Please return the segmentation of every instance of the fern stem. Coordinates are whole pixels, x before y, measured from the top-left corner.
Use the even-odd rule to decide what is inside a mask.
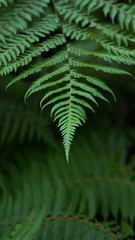
[[[103,177],[105,178],[101,177],[98,177],[94,178],[89,178],[75,179],[75,180],[71,182],[67,182],[64,184],[69,185],[78,184],[90,182],[95,182],[96,180],[96,182],[100,181],[98,182],[103,181],[107,181],[111,182],[110,181],[114,182],[121,183],[133,186],[135,186],[135,182],[134,184],[133,182],[126,179],[113,178],[109,177]]]
[[[69,118],[68,123],[68,131],[67,136],[69,137],[70,122],[71,118],[70,120],[71,116],[71,102],[72,104],[71,100],[72,94],[71,95],[72,89],[72,82],[71,69],[70,60],[69,49],[67,39],[64,32],[64,26],[58,15],[57,6],[54,0],[52,0],[52,1],[54,8],[56,16],[59,20],[59,21],[61,28],[63,36],[65,40],[66,48],[67,56],[69,71],[70,86],[70,90],[69,103],[69,115],[68,120]],[[66,154],[66,158],[68,165],[69,163],[69,149],[67,149]],[[68,142],[68,139],[67,140]],[[67,144],[68,146],[68,143]]]

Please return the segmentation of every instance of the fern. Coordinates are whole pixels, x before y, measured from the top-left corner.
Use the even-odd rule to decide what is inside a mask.
[[[87,108],[94,112],[95,111],[94,104],[98,105],[98,99],[110,102],[102,92],[104,90],[112,94],[115,100],[113,91],[104,83],[103,74],[100,78],[100,72],[107,74],[122,74],[134,78],[130,70],[124,70],[122,64],[130,66],[135,64],[134,55],[135,57],[134,46],[135,41],[134,37],[135,25],[134,4],[131,0],[127,4],[112,0],[107,1],[103,0],[81,0],[69,1],[41,0],[37,2],[36,0],[17,3],[13,1],[7,1],[1,0],[0,16],[0,37],[1,41],[0,46],[0,75],[2,76],[14,72],[14,79],[8,84],[7,88],[15,82],[32,77],[34,81],[25,94],[25,100],[34,93],[42,90],[45,93],[40,102],[41,110],[50,105],[52,105],[51,114],[58,123],[63,139],[63,143],[67,162],[69,162],[69,153],[72,141],[77,127],[81,126],[86,120],[86,116],[85,109]]]
[[[130,171],[130,166],[125,164],[125,156],[119,157],[124,151],[126,146],[124,137],[113,131],[107,141],[103,140],[94,133],[90,138],[79,142],[79,144],[74,146],[74,151],[72,155],[73,160],[68,168],[59,153],[57,153],[47,156],[40,151],[33,151],[33,148],[25,151],[12,154],[15,164],[8,161],[4,162],[2,163],[0,187],[2,194],[0,205],[0,233],[1,239],[40,239],[81,239],[109,239],[111,240],[122,239],[116,232],[111,230],[108,223],[97,221],[100,213],[103,221],[110,219],[110,214],[112,220],[118,222],[119,214],[127,222],[133,223],[135,219],[134,211],[135,191],[134,193],[135,177],[134,172]],[[4,172],[8,162],[10,169],[5,176]],[[108,149],[111,143],[112,152]],[[85,154],[85,165],[84,162],[84,152]],[[93,146],[88,143],[93,142]],[[115,144],[117,139],[117,145]]]

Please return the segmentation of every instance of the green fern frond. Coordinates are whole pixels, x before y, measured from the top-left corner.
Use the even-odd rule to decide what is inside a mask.
[[[113,0],[106,1],[102,0],[96,0],[57,1],[53,0],[49,1],[45,1],[41,0],[37,2],[36,0],[26,2],[26,0],[20,3],[15,3],[7,1],[7,7],[4,7],[4,0],[3,1],[3,6],[0,11],[1,15],[0,20],[0,36],[1,40],[0,47],[0,75],[2,76],[12,72],[16,73],[13,80],[8,84],[7,88],[18,81],[27,79],[31,76],[34,80],[25,95],[25,100],[34,93],[41,91],[45,94],[40,103],[41,109],[45,109],[48,105],[52,106],[51,114],[58,123],[64,140],[63,141],[67,159],[69,159],[69,152],[72,140],[74,136],[76,128],[86,121],[85,108],[88,108],[94,112],[94,104],[98,105],[97,99],[99,98],[105,101],[110,102],[100,90],[108,91],[115,98],[112,90],[104,83],[104,79],[99,77],[100,71],[106,74],[122,74],[134,78],[130,71],[123,70],[122,64],[129,65],[135,65],[133,46],[135,42],[133,29],[135,18],[133,13],[135,6],[134,4],[123,4]],[[111,23],[105,19],[108,15]],[[116,17],[121,28],[121,30],[116,22]],[[87,68],[88,74],[83,73]],[[87,50],[83,47],[88,44]],[[124,43],[127,47],[122,47]],[[118,63],[118,67],[113,67]]]
[[[77,75],[73,69],[74,68],[86,68],[84,67],[96,69],[94,70],[98,71],[102,71],[106,73],[117,74],[126,74],[132,76],[131,74],[123,70],[108,66],[103,66],[99,65],[89,64],[75,60],[71,56],[69,64],[64,63],[64,66],[58,68],[54,71],[43,76],[36,80],[28,90],[25,96],[25,101],[32,94],[36,92],[50,88],[49,94],[47,92],[41,101],[41,106],[43,110],[46,107],[51,104],[56,105],[55,111],[53,108],[53,113],[59,108],[66,106],[66,109],[62,110],[61,114],[55,115],[55,120],[58,119],[59,123],[60,131],[62,132],[63,140],[66,156],[67,161],[69,161],[69,152],[71,144],[76,128],[83,124],[81,122],[85,122],[84,115],[80,115],[78,106],[86,107],[94,111],[93,107],[86,101],[89,100],[97,104],[95,97],[101,98],[103,100],[108,101],[98,90],[88,85],[90,82],[91,84],[90,78],[97,85],[103,89],[112,93],[110,89],[103,84],[100,83],[101,81],[91,77],[83,75],[84,74]],[[40,63],[25,71],[13,80],[8,86],[15,82],[19,81],[21,79],[25,78],[34,73],[41,71],[45,67],[49,66],[53,64],[55,65],[59,63],[59,61],[62,62],[62,58],[61,58],[58,53],[58,57],[56,56],[49,60],[44,63]],[[63,57],[63,62],[67,59],[70,54],[62,51]],[[58,84],[67,84],[64,86],[62,86],[55,90],[51,90],[52,86],[56,86]],[[86,80],[88,84],[77,82],[78,77],[82,78]],[[65,77],[58,79],[57,78],[58,74],[59,75],[66,73]],[[71,46],[70,52],[76,53]],[[57,80],[51,80],[54,76]],[[70,76],[67,74],[70,69]],[[52,100],[47,100],[50,96]],[[44,105],[44,101],[48,101],[45,103]],[[76,75],[77,79],[74,78]],[[52,82],[50,84],[50,79]],[[83,101],[82,96],[84,99]]]
[[[65,105],[66,107],[59,115],[55,114],[55,120],[58,119],[59,123],[60,130],[65,141],[63,141],[67,159],[69,162],[69,153],[71,142],[73,138],[76,127],[80,126],[85,120],[81,114],[81,117],[78,106],[86,107],[94,111],[93,107],[86,101],[89,100],[97,104],[95,97],[101,98],[103,100],[108,101],[98,90],[88,85],[91,83],[109,92],[114,96],[113,92],[106,85],[102,83],[102,81],[92,77],[84,75],[80,72],[81,73],[77,73],[73,68],[92,68],[98,71],[102,71],[106,73],[117,74],[126,74],[132,77],[130,73],[124,70],[112,67],[86,63],[75,60],[70,56],[70,65],[72,68],[70,71],[71,83],[68,74],[69,69],[69,65],[65,63],[63,67],[60,67],[56,70],[51,73],[47,73],[43,76],[36,80],[28,90],[25,96],[25,101],[32,94],[36,92],[50,88],[49,92],[45,94],[45,95],[41,101],[41,108],[43,109],[51,104],[56,104],[55,111],[53,107],[53,114],[59,108],[63,107]],[[36,65],[25,71],[14,79],[8,86],[9,86],[13,83],[25,78],[34,73],[41,71],[45,67],[55,65],[60,62],[65,61],[68,57],[67,52],[62,52],[45,62]],[[71,46],[68,51],[72,54],[77,55],[83,54],[88,55],[92,53],[82,50],[77,50]],[[86,80],[88,84],[77,82],[78,77]],[[52,86],[56,86],[58,84],[66,84],[65,86],[59,85],[59,88],[55,90],[51,90]],[[65,73],[65,77],[58,79],[57,76],[62,74]],[[95,53],[96,56],[100,57],[105,58],[105,56],[101,54]],[[52,82],[50,82],[50,78],[54,80]],[[48,100],[49,96],[53,99]],[[45,105],[43,101],[47,101]],[[55,75],[56,80],[53,79]],[[83,100],[82,97],[85,99],[87,100]]]
[[[73,138],[76,127],[80,126],[84,121],[83,116],[80,114],[78,106],[82,105],[83,107],[87,107],[93,111],[93,107],[84,100],[79,97],[82,97],[88,99],[97,104],[97,102],[94,97],[101,98],[103,100],[108,101],[98,90],[84,83],[80,83],[73,77],[77,76],[73,70],[70,70],[70,78],[72,79],[72,83],[69,78],[67,73],[69,70],[69,66],[65,64],[65,66],[59,68],[53,72],[47,74],[35,81],[32,85],[28,90],[25,96],[25,100],[32,94],[41,90],[44,90],[53,86],[53,85],[66,83],[66,85],[55,90],[51,90],[47,93],[45,95],[41,101],[41,105],[42,109],[51,104],[57,104],[56,109],[64,106],[65,104],[66,108],[58,116],[56,113],[55,120],[59,118],[59,125],[64,141],[63,140],[67,161],[69,158],[69,153],[71,142]],[[91,65],[78,62],[74,60],[70,59],[71,66],[87,67],[93,67],[94,69],[117,74],[122,74],[120,73],[129,74],[125,71],[119,70],[115,68],[111,68],[103,66],[95,65]],[[67,76],[60,79],[51,83],[47,81],[56,76],[65,72],[66,72]],[[101,86],[102,89],[108,90],[112,93],[105,85],[100,84],[100,80],[95,79],[93,77],[93,83],[95,81],[95,85]],[[32,69],[30,70],[26,70],[26,73],[22,74],[25,78],[27,73],[32,73]],[[51,99],[45,104],[42,103],[47,100],[51,95]],[[90,78],[88,78],[88,82],[90,83]],[[86,76],[82,77],[87,80]],[[80,74],[79,77],[84,76]],[[35,72],[35,67],[33,67],[33,68]],[[14,81],[16,81],[17,77]],[[70,80],[70,84],[68,83]],[[61,93],[61,95],[58,94]]]

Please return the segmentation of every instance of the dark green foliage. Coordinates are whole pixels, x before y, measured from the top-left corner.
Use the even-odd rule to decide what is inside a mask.
[[[25,102],[31,94],[41,91],[44,93],[40,103],[41,109],[45,109],[48,105],[52,105],[51,114],[55,120],[58,120],[58,125],[62,134],[66,157],[69,162],[69,152],[76,128],[85,123],[86,119],[85,109],[88,108],[94,112],[94,104],[98,105],[99,98],[108,102],[108,96],[104,95],[103,90],[107,91],[114,95],[110,88],[104,82],[104,76],[100,73],[111,75],[115,80],[115,74],[120,74],[134,78],[130,70],[124,70],[122,64],[129,65],[135,65],[134,55],[135,56],[134,46],[135,40],[134,36],[135,26],[135,14],[134,16],[135,5],[133,1],[128,2],[113,0],[106,1],[102,0],[78,0],[72,1],[68,0],[60,1],[51,0],[29,1],[24,1],[2,0],[0,3],[0,66],[1,66],[0,73],[2,76],[12,72],[17,74],[8,86],[18,81],[28,79],[32,76],[34,81],[28,90],[25,96]]]
[[[17,105],[14,101],[1,99],[0,102],[0,133],[1,131],[0,138],[0,144],[3,145],[7,143],[11,143],[14,139],[14,142],[17,138],[21,144],[25,141],[32,142],[33,138],[37,140],[37,142],[41,141],[50,145],[52,145],[54,141],[50,131],[49,128],[49,124],[46,115],[46,119],[42,112],[39,116],[38,106],[36,102],[34,100],[34,103],[27,106],[21,105],[22,104]]]

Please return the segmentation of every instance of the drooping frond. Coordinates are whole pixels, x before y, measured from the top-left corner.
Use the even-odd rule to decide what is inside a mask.
[[[62,135],[67,161],[69,161],[69,152],[76,128],[85,123],[86,119],[85,109],[88,108],[94,112],[94,104],[98,105],[98,98],[109,102],[103,90],[107,91],[112,94],[115,99],[114,94],[104,81],[104,74],[119,74],[134,78],[130,71],[125,70],[122,64],[130,66],[135,65],[134,34],[135,19],[134,12],[135,4],[131,1],[127,4],[113,0],[106,1],[102,0],[80,0],[70,1],[72,0],[57,1],[53,0],[39,1],[34,0],[32,1],[25,1],[18,3],[14,3],[14,1],[2,1],[2,7],[0,11],[0,36],[1,40],[0,47],[0,75],[2,76],[12,72],[16,74],[14,78],[8,85],[9,86],[18,81],[26,79],[33,78],[33,82],[26,93],[25,100],[34,93],[42,90],[44,96],[40,103],[41,109],[45,109],[48,105],[52,105],[51,114],[58,123]]]
[[[44,75],[34,82],[25,95],[25,100],[32,94],[41,90],[45,90],[46,89],[59,84],[59,88],[55,89],[56,90],[51,90],[47,93],[45,95],[41,101],[41,106],[43,110],[47,105],[52,104],[54,105],[51,112],[55,116],[55,120],[59,118],[59,126],[63,136],[64,140],[64,144],[67,160],[69,157],[69,153],[70,145],[75,129],[85,121],[86,117],[83,107],[89,108],[94,111],[92,106],[87,101],[87,99],[92,101],[93,103],[98,104],[94,97],[100,98],[103,100],[108,101],[94,86],[90,86],[89,83],[97,86],[112,93],[110,89],[101,81],[91,76],[87,76],[83,74],[77,72],[77,68],[92,68],[98,71],[102,71],[106,73],[119,74],[129,74],[128,72],[112,67],[108,67],[100,65],[89,64],[81,62],[76,60],[72,57],[70,57],[70,65],[66,64],[62,67],[58,67],[54,72]],[[21,76],[20,74],[21,79],[27,76],[32,73],[35,72],[36,66],[34,66],[29,70],[24,71]],[[60,78],[56,78],[56,76],[65,73],[65,77]],[[20,80],[18,75],[14,81]],[[48,102],[47,100],[50,96],[51,98]],[[70,69],[70,75],[67,74]],[[39,68],[37,64],[37,72]],[[55,76],[56,80],[52,78]],[[50,79],[52,79],[52,83],[51,84]],[[82,81],[85,79],[86,82]]]

